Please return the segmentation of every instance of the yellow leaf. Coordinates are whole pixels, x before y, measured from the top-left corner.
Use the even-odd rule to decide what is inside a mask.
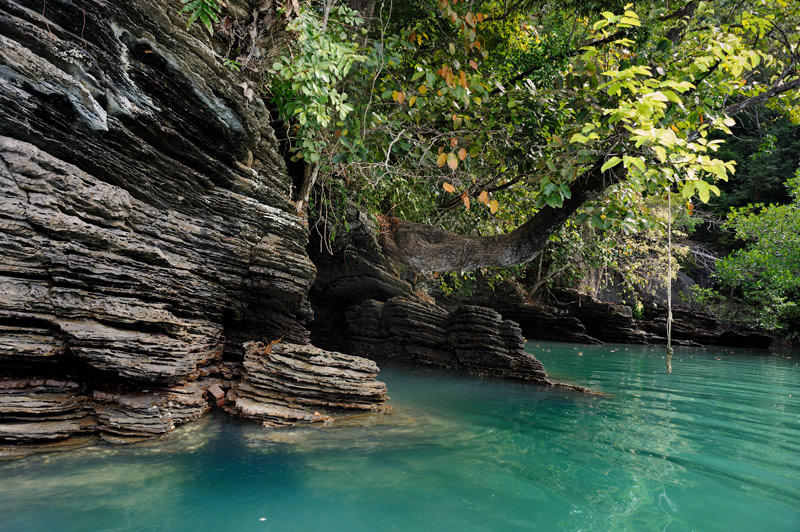
[[[455,192],[455,188],[452,184],[445,182],[442,184],[443,188],[446,192],[453,193]]]
[[[462,201],[464,204],[467,210],[471,209],[470,208],[470,200],[468,195],[466,191],[464,191],[461,196]]]
[[[411,96],[409,99],[409,105],[411,108],[414,104],[417,98],[416,96]]]
[[[467,89],[467,82],[465,73],[463,70],[459,70],[459,78],[460,78],[459,82],[461,86],[465,89]]]
[[[484,204],[489,204],[488,194],[489,193],[485,190],[480,193],[477,200]]]
[[[400,92],[399,92],[395,90],[395,91],[392,92],[392,99],[397,102],[400,95]]]
[[[447,161],[447,154],[443,152],[441,153],[440,153],[437,159],[437,165],[440,167],[444,166],[444,165]]]
[[[452,152],[447,155],[447,163],[448,167],[452,170],[455,170],[457,167],[459,162],[457,156],[453,153]]]
[[[428,90],[427,86],[425,85],[421,85],[418,89],[418,90],[421,95],[427,94],[426,93]]]
[[[403,92],[399,92],[397,100],[398,103],[402,105],[405,100],[405,93]]]
[[[495,214],[499,208],[499,204],[497,200],[491,200],[489,204],[490,210],[492,214]]]
[[[458,155],[459,159],[463,161],[466,157],[467,156],[467,152],[465,148],[461,148],[458,153]]]

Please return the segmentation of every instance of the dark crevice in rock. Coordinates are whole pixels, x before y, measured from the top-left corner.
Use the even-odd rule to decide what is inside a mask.
[[[278,145],[278,152],[281,156],[286,166],[288,176],[291,180],[293,193],[291,199],[296,202],[299,198],[296,195],[301,188],[305,175],[305,162],[301,159],[292,160],[293,153],[292,148],[292,144],[288,138],[287,125],[281,118],[277,107],[273,104],[269,104],[268,108],[270,115],[270,123],[275,134]]]

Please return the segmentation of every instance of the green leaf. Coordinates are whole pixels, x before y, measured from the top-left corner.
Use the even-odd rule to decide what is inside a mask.
[[[646,172],[645,171],[645,164],[643,160],[641,158],[637,157],[630,157],[629,159],[629,163],[642,173]]]
[[[550,207],[557,208],[561,208],[563,205],[563,199],[560,194],[554,194],[546,197],[546,202]]]
[[[606,171],[620,163],[622,160],[620,157],[614,156],[604,163],[602,167],[601,168],[601,172],[606,172]]]
[[[699,198],[703,203],[707,203],[710,199],[709,188],[709,184],[701,180],[694,183],[697,189]]]

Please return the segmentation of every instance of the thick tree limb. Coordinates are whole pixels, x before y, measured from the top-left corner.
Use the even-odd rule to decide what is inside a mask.
[[[529,262],[545,247],[549,237],[573,214],[584,204],[595,199],[611,185],[624,179],[626,174],[618,166],[604,173],[600,171],[602,161],[586,172],[574,182],[570,188],[572,195],[560,208],[544,207],[525,223],[508,234],[489,237],[459,235],[443,229],[392,218],[389,229],[382,237],[381,245],[385,253],[400,261],[425,271],[467,271],[486,266],[508,266]],[[725,115],[732,116],[744,110],[763,103],[776,96],[800,87],[800,77],[787,82],[780,81],[767,91],[736,103],[724,109]],[[690,17],[693,12],[692,2],[687,5]]]
[[[381,243],[384,252],[400,261],[425,271],[467,271],[486,266],[509,266],[531,261],[545,246],[549,237],[573,214],[585,203],[595,199],[611,185],[624,179],[624,171],[618,166],[604,173],[600,172],[601,162],[586,172],[571,185],[572,198],[564,201],[562,208],[544,207],[528,221],[508,234],[489,237],[459,235],[443,229],[393,218],[388,232],[383,235]],[[779,84],[765,92],[732,105],[724,110],[725,114],[731,116],[787,91],[800,87],[800,78]]]
[[[692,0],[681,9],[662,19],[663,20],[668,20],[673,18],[677,18],[681,19],[681,22],[669,30],[666,35],[666,38],[676,44],[680,41],[688,25],[688,23],[694,14],[698,5],[698,1]]]
[[[768,90],[762,93],[727,107],[724,111],[726,115],[731,116],[740,112],[746,109],[765,102],[773,97],[796,88],[800,88],[800,78],[798,78],[789,82],[777,84]]]
[[[564,59],[573,57],[582,53],[582,48],[589,46],[601,46],[626,37],[632,34],[632,30],[624,29],[616,32],[608,37],[589,42],[580,47],[567,50],[556,53],[547,58],[542,64],[552,64]],[[538,65],[517,74],[505,82],[505,85],[512,85],[517,82],[527,78],[539,70],[542,66]],[[502,89],[497,88],[492,91],[493,95],[498,94]]]
[[[381,244],[385,253],[400,261],[424,271],[468,271],[484,266],[509,266],[530,261],[543,249],[551,235],[582,205],[596,198],[610,185],[624,179],[624,171],[619,167],[600,173],[600,162],[576,180],[571,187],[572,197],[565,201],[561,208],[544,207],[531,219],[508,234],[488,237],[458,235],[443,229],[397,219],[391,220],[389,231],[383,235]]]

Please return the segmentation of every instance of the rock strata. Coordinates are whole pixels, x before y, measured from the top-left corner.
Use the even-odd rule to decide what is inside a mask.
[[[346,317],[355,354],[371,358],[385,356],[424,364],[463,369],[479,375],[521,379],[552,385],[541,364],[533,355],[524,352],[525,340],[518,325],[510,320],[503,320],[499,313],[490,308],[463,304],[450,312],[436,305],[404,297],[394,297],[385,303],[369,300],[348,309]]]
[[[241,381],[234,386],[228,397],[229,410],[240,415],[261,421],[264,426],[281,427],[301,423],[324,422],[349,413],[380,410],[387,397],[385,384],[375,378],[380,370],[374,362],[365,358],[327,351],[308,345],[281,343],[266,345],[259,342],[250,342],[245,345],[244,368]]]
[[[152,390],[130,393],[120,393],[116,394],[97,391],[93,393],[94,410],[97,420],[100,437],[105,440],[117,443],[134,441],[170,432],[178,425],[200,417],[211,408],[203,395],[210,386],[219,386],[208,382],[193,382],[185,385],[157,391]]]
[[[213,380],[224,363],[241,361],[243,342],[283,336],[287,341],[308,342],[310,313],[306,298],[316,271],[307,254],[308,229],[289,198],[291,183],[271,127],[269,111],[260,99],[244,97],[238,74],[224,66],[207,33],[197,24],[187,32],[183,15],[171,0],[92,1],[88,0],[6,1],[0,11],[0,377],[0,441],[34,442],[90,433],[116,442],[161,434],[207,410],[206,389],[217,382],[212,401],[230,385]]]
[[[694,345],[712,345],[749,348],[767,348],[772,344],[773,338],[764,332],[741,327],[736,330],[727,330],[723,329],[717,319],[713,316],[704,312],[682,307],[675,307],[673,311],[673,318],[672,333],[673,341],[680,343]],[[642,328],[652,335],[656,340],[665,341],[666,333],[666,310],[659,307],[654,309],[648,309],[646,313],[647,320],[642,323]]]
[[[559,290],[556,296],[559,302],[557,307],[568,316],[577,317],[585,327],[587,334],[604,342],[609,342],[635,344],[647,344],[647,338],[645,331],[640,330],[634,320],[631,307],[619,304],[602,302],[590,296],[583,295],[571,290]]]
[[[65,439],[69,436],[95,432],[97,425],[90,399],[77,382],[48,379],[1,379],[0,384],[0,443],[41,443]]]
[[[635,319],[631,307],[617,303],[602,301],[589,295],[581,294],[574,290],[561,288],[554,291],[553,297],[547,305],[525,303],[511,299],[485,299],[484,304],[498,310],[502,315],[518,322],[526,337],[530,339],[584,343],[666,344],[666,309],[662,306],[646,305],[642,319]],[[763,332],[741,328],[735,331],[725,330],[714,317],[706,313],[675,305],[673,311],[672,341],[676,345],[694,346],[713,345],[737,347],[768,348],[772,342],[772,338]]]
[[[206,390],[218,381],[207,379],[165,389],[145,389],[127,392],[106,392],[97,390],[87,394],[86,387],[75,382],[50,379],[2,379],[0,383],[0,445],[15,443],[36,444],[65,440],[70,437],[84,435],[99,435],[101,439],[114,442],[129,442],[170,432],[175,426],[198,418],[210,408],[204,397]]]
[[[495,300],[488,303],[491,307],[498,311],[501,315],[518,323],[523,333],[526,338],[550,341],[565,341],[588,344],[599,344],[603,342],[587,333],[586,327],[578,317],[567,315],[559,309],[551,308],[549,309],[538,305],[534,305]]]

